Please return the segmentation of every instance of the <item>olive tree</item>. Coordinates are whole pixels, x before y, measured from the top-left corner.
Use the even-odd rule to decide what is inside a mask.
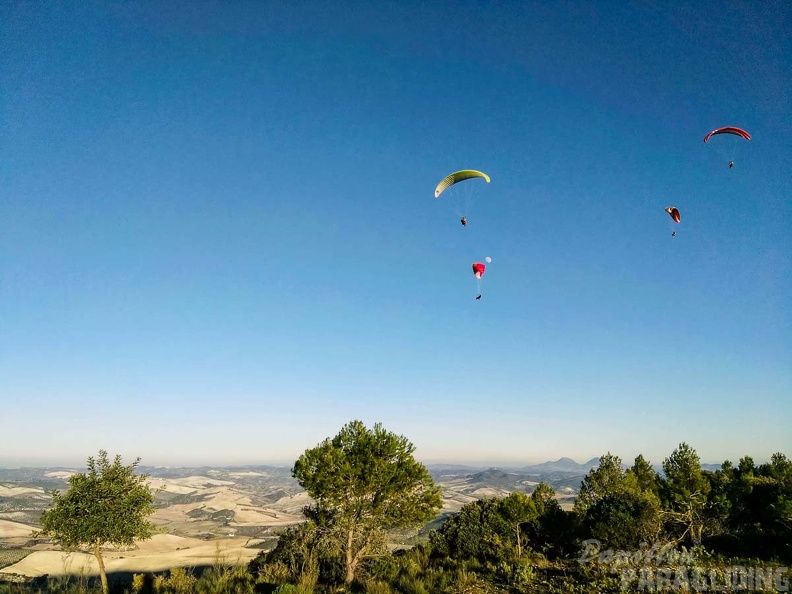
[[[155,525],[145,519],[154,512],[154,496],[147,481],[148,476],[134,474],[140,459],[128,466],[122,465],[120,456],[116,456],[113,464],[109,462],[106,451],[100,450],[99,458],[88,457],[87,472],[74,474],[69,479],[70,489],[63,495],[57,489],[52,492],[54,506],[41,516],[41,529],[36,535],[48,536],[68,551],[88,546],[97,559],[103,592],[108,593],[108,583],[101,548],[106,545],[127,546],[132,545],[135,539],[146,539],[151,537],[155,530]]]

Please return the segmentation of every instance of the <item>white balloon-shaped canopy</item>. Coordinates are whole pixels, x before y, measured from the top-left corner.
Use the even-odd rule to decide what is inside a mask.
[[[485,260],[486,263],[491,263],[491,261],[492,261],[490,257],[486,257]]]

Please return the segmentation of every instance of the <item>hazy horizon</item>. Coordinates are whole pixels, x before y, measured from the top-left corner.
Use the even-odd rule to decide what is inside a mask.
[[[455,460],[431,458],[426,459],[417,454],[415,459],[426,465],[468,466],[475,468],[492,468],[515,469],[550,462],[556,462],[567,458],[578,464],[585,464],[607,452],[602,453],[585,459],[561,455],[554,458],[530,460],[504,459]],[[289,461],[279,460],[259,461],[238,461],[221,460],[211,461],[189,460],[165,462],[161,460],[155,463],[141,459],[140,466],[163,468],[193,468],[210,467],[227,468],[263,466],[280,467],[291,467],[296,459]],[[0,457],[0,468],[6,469],[25,468],[47,468],[84,469],[88,455],[97,456],[98,452],[89,454],[81,461],[70,459],[59,459],[55,457],[19,459],[15,464],[11,458]],[[738,458],[725,458],[721,460],[701,460],[701,464],[721,464],[727,459],[737,464]],[[758,465],[770,461],[770,455],[763,458],[752,456],[749,452],[740,456],[751,456]],[[661,458],[651,459],[644,455],[653,465],[660,466],[663,459],[669,456],[670,451]],[[626,458],[620,455],[624,464],[631,465],[637,455]],[[122,461],[128,465],[135,459],[122,455]],[[108,451],[108,455],[112,457],[116,454]],[[617,451],[610,454],[619,455]]]

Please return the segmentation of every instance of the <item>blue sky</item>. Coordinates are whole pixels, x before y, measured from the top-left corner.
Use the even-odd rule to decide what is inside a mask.
[[[421,460],[516,464],[569,456],[582,461],[610,450],[628,461],[641,452],[657,464],[684,440],[711,462],[792,451],[792,199],[792,41],[786,28],[792,16],[789,2],[672,3],[484,2],[433,3],[399,1],[370,3],[205,2],[183,3],[5,3],[0,10],[0,389],[1,406],[0,464],[80,463],[101,448],[152,464],[289,462],[354,418],[410,437]],[[451,200],[434,199],[434,187],[448,172],[478,168],[492,179],[464,182],[473,196],[466,229],[460,225]],[[746,128],[753,140],[723,135],[703,144],[704,134],[726,124]],[[478,302],[471,263],[491,256]],[[676,228],[663,208],[678,206],[683,220]]]

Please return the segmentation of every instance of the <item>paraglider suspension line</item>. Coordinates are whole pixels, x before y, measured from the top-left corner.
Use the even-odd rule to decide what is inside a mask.
[[[463,187],[453,187],[447,190],[451,195],[452,200],[459,219],[466,218],[468,217],[474,189],[468,185],[464,185]]]

